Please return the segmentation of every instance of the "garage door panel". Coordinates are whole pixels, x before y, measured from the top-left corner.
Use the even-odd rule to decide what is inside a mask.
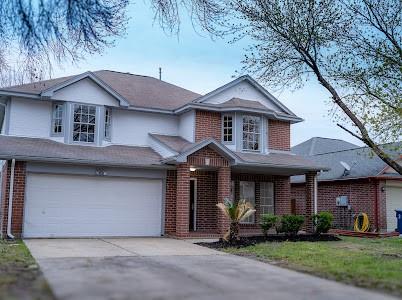
[[[396,214],[395,210],[402,210],[402,186],[398,187],[399,186],[388,186],[386,190],[386,196],[387,202],[386,200],[387,222],[387,231],[394,231],[397,227],[397,223]]]
[[[151,236],[160,235],[161,231],[162,189],[162,181],[149,179],[114,178],[63,175],[35,174],[28,174],[24,224],[24,237],[33,237],[116,236]]]

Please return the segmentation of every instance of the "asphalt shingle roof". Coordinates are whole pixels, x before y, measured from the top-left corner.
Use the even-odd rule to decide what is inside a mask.
[[[16,159],[32,161],[49,161],[69,163],[101,165],[122,166],[130,167],[139,166],[161,166],[161,156],[149,147],[142,147],[113,145],[102,147],[78,145],[70,145],[46,139],[9,136],[0,135],[0,159]]]
[[[202,95],[152,77],[105,70],[91,72],[122,96],[133,106],[149,108],[173,110],[193,101]],[[74,76],[64,77],[27,84],[5,88],[5,90],[12,91],[39,94],[43,91],[63,82],[73,78]]]
[[[318,181],[331,180],[348,179],[370,177],[378,176],[387,166],[386,164],[367,147],[358,147],[351,149],[338,151],[308,156],[307,158],[317,163],[330,167],[330,171],[322,172],[318,177]],[[401,156],[402,142],[383,146],[386,152],[394,158],[397,159]],[[304,182],[304,176],[292,176],[292,182]],[[350,167],[350,171],[346,171],[341,162],[345,163]],[[388,175],[395,177],[402,177],[399,175]]]
[[[319,137],[314,137],[310,139],[297,145],[292,147],[291,152],[299,155],[308,156],[325,153],[357,148],[358,146],[348,142],[339,139],[335,139]]]

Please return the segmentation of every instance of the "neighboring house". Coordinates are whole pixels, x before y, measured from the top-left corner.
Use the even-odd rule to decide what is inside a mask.
[[[397,225],[395,209],[402,209],[402,177],[389,167],[366,147],[360,147],[341,140],[315,137],[293,147],[292,152],[306,157],[320,164],[328,166],[330,170],[325,172],[321,172],[317,178],[318,182],[318,211],[329,211],[333,213],[335,218],[334,224],[336,228],[347,229],[353,227],[353,218],[357,213],[364,212],[368,214],[372,231],[394,231]],[[292,188],[292,199],[295,209],[295,213],[303,213],[305,197],[304,193],[305,187],[305,176],[295,176],[291,178]],[[397,160],[401,157],[401,143],[385,146],[386,151]]]
[[[6,107],[0,142],[0,158],[6,161],[3,167],[1,218],[2,236],[45,237],[134,236],[150,236],[171,235],[179,237],[216,236],[227,229],[227,221],[215,205],[227,198],[246,199],[255,205],[257,213],[242,224],[242,234],[260,229],[258,224],[261,213],[291,214],[290,175],[306,174],[309,183],[313,183],[317,172],[325,168],[305,158],[290,153],[290,125],[303,120],[293,113],[249,76],[243,76],[203,96],[152,77],[103,70],[1,89],[0,102]],[[315,197],[313,184],[306,186],[306,203],[303,214],[311,216]]]

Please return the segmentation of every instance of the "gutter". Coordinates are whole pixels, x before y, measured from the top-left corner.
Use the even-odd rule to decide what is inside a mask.
[[[12,159],[11,167],[10,182],[9,192],[8,203],[8,212],[7,235],[10,239],[14,239],[15,238],[13,234],[12,236],[11,230],[12,220],[13,198],[14,186],[15,164],[15,159]]]

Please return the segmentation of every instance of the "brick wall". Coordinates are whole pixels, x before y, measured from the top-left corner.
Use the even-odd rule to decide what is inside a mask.
[[[189,211],[190,205],[189,201],[190,197],[190,175],[189,166],[186,162],[177,166],[177,177],[176,200],[176,227],[175,234],[179,237],[184,237],[188,234],[189,228]]]
[[[167,170],[166,187],[165,210],[165,233],[170,234],[174,234],[176,230],[176,208],[177,178],[177,174],[176,170]]]
[[[269,149],[288,151],[290,150],[290,122],[288,122],[268,119],[268,145]]]
[[[190,177],[197,179],[197,208],[196,215],[197,231],[204,231],[215,232],[217,229],[217,206],[216,208],[217,200],[217,184],[218,180],[216,171],[196,171],[190,173]]]
[[[11,227],[11,231],[14,236],[18,238],[22,235],[24,205],[26,176],[26,162],[17,161],[15,165],[14,181],[13,198],[13,211]],[[3,195],[1,212],[2,210],[2,216],[1,229],[3,237],[6,237],[7,232],[8,214],[8,202],[10,186],[11,162],[8,162],[7,166],[5,187],[2,194]]]
[[[350,229],[353,225],[352,217],[354,213],[365,212],[368,214],[372,229],[376,228],[375,207],[375,201],[376,193],[378,193],[379,208],[378,210],[383,217],[379,217],[380,225],[380,229],[386,229],[385,218],[385,193],[380,191],[381,185],[377,185],[376,181],[365,179],[360,180],[337,181],[331,182],[318,182],[318,211],[330,211],[334,216],[334,227],[341,229]],[[296,199],[296,214],[302,214],[305,209],[306,190],[304,184],[293,184],[291,189],[292,193],[292,199]],[[349,203],[351,206],[351,211],[344,207],[337,207],[335,201],[337,196],[348,196]]]
[[[201,141],[212,137],[218,141],[221,141],[221,114],[217,112],[204,111],[200,110],[196,110],[195,121],[195,142]]]
[[[214,150],[207,146],[195,152],[189,156],[187,160],[189,165],[196,166],[206,166],[206,158],[209,158],[209,165],[207,166],[214,167],[218,167],[229,166],[229,163],[227,159],[223,157],[218,153]]]

